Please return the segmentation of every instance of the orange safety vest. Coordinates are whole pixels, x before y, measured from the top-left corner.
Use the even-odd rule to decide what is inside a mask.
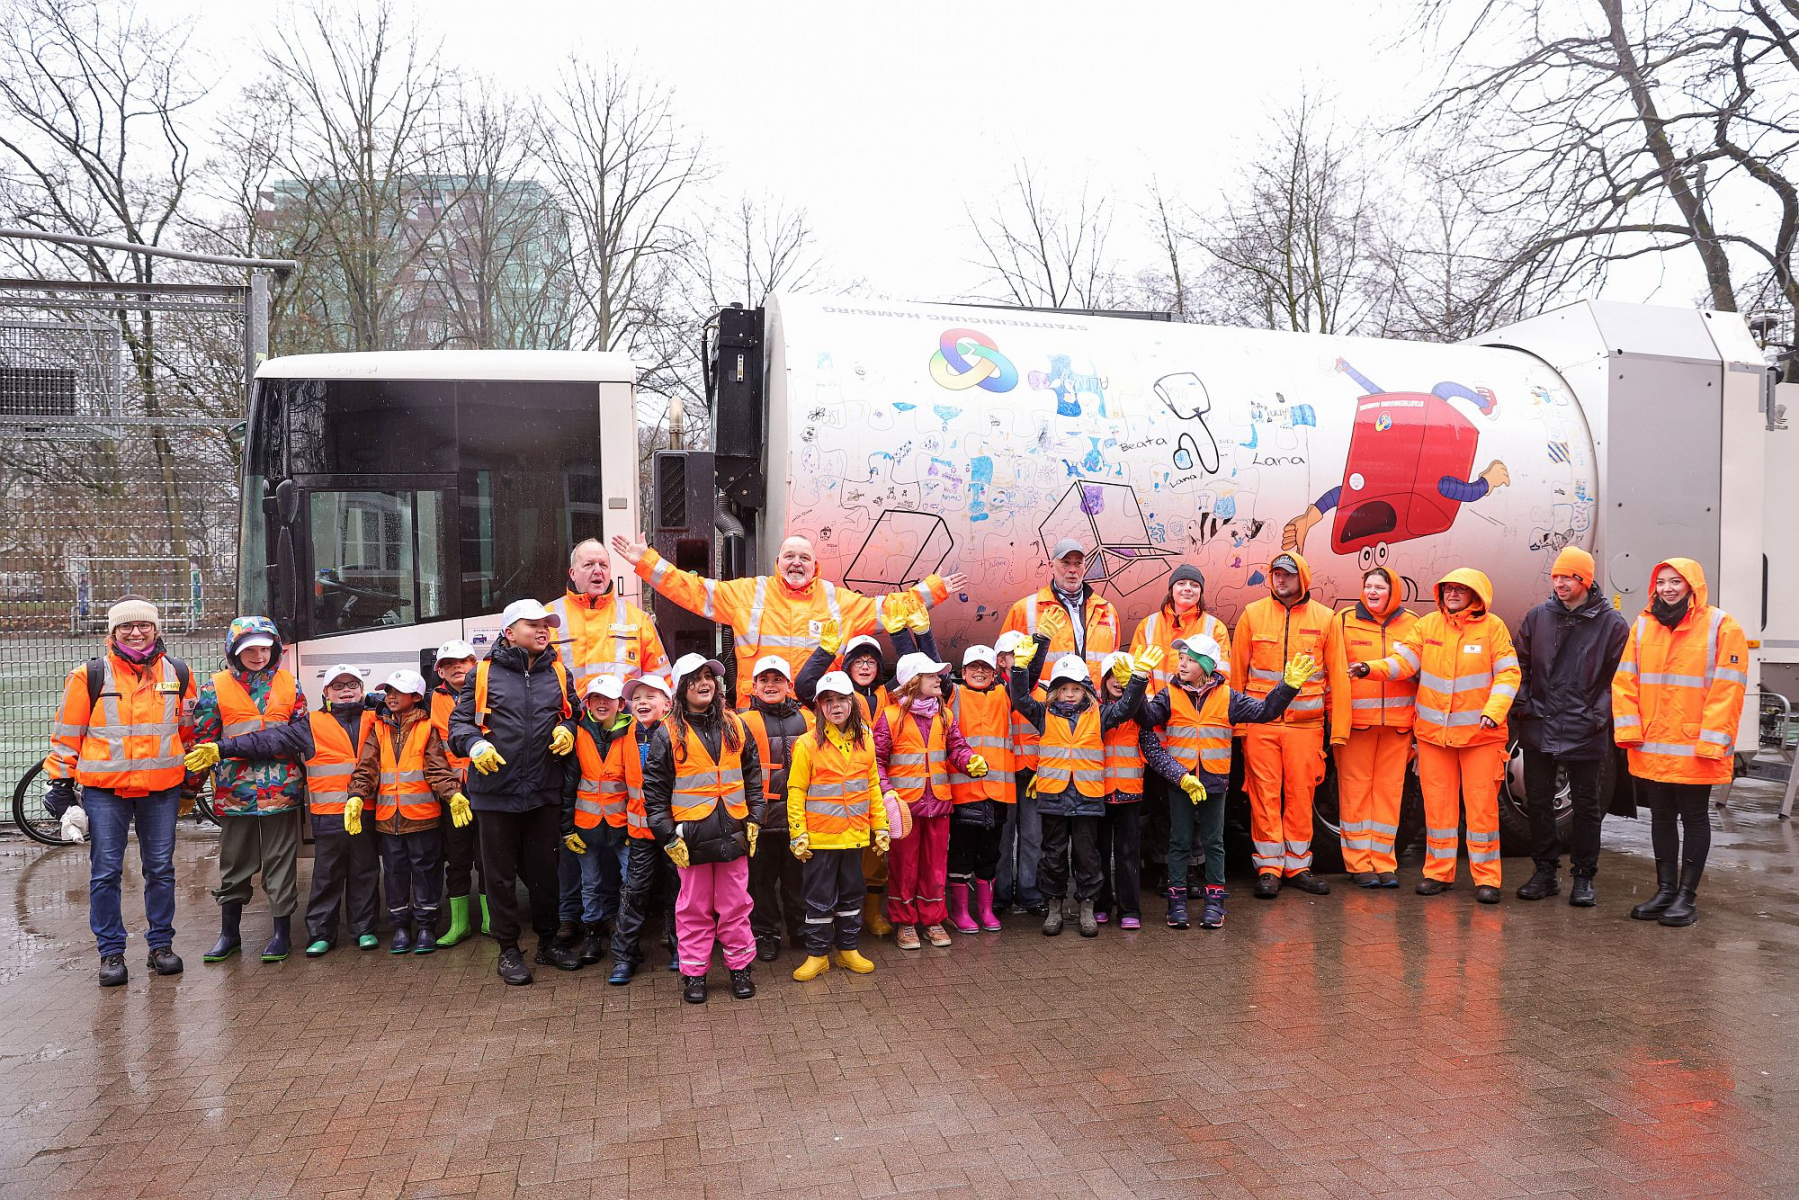
[[[1401,680],[1383,680],[1371,677],[1350,679],[1352,729],[1383,727],[1404,730],[1413,728],[1418,684],[1416,676]],[[1341,611],[1339,618],[1346,660],[1350,662],[1383,660],[1393,653],[1395,645],[1412,631],[1419,619],[1408,610],[1400,609],[1383,624],[1364,619],[1355,606]]]
[[[555,644],[559,659],[572,674],[579,694],[591,679],[610,673],[625,678],[659,670],[664,666],[659,637],[649,617],[619,594],[591,603],[566,593],[544,607],[560,617],[564,639]]]
[[[1122,635],[1117,612],[1110,601],[1095,591],[1087,598],[1083,611],[1083,654],[1094,686],[1099,687],[1104,657],[1121,648]],[[1066,619],[1066,610],[1051,588],[1045,587],[1016,602],[1008,612],[1002,631],[1021,631],[1033,637],[1039,632],[1040,610],[1061,610],[1065,619],[1051,639],[1046,652],[1052,661],[1060,655],[1076,653],[1076,647],[1071,622]]]
[[[673,822],[680,823],[698,821],[710,816],[722,798],[730,815],[737,819],[747,818],[749,812],[743,786],[741,750],[731,750],[721,735],[721,756],[715,763],[697,732],[688,727],[684,757],[675,763],[675,778],[671,805]],[[726,714],[726,722],[736,722],[741,736],[742,728],[734,714]]]
[[[941,709],[932,715],[928,744],[912,717],[896,705],[890,705],[883,710],[891,736],[891,749],[888,757],[887,776],[891,786],[908,805],[923,799],[927,781],[938,799],[953,800],[947,761],[947,731]]]
[[[1153,644],[1164,651],[1163,661],[1152,672],[1149,688],[1149,694],[1169,684],[1178,668],[1172,642],[1199,636],[1209,636],[1220,646],[1220,658],[1215,667],[1228,678],[1230,673],[1230,631],[1224,622],[1209,612],[1202,614],[1200,619],[1181,621],[1166,607],[1149,614],[1140,622],[1131,642],[1130,653],[1136,656]]]
[[[309,808],[316,815],[342,815],[348,798],[350,782],[363,745],[376,721],[376,714],[369,710],[362,711],[356,746],[352,745],[340,722],[327,710],[314,710],[309,716],[315,752],[305,763]]]
[[[1095,798],[1105,795],[1106,756],[1101,729],[1100,706],[1095,702],[1081,713],[1072,727],[1065,719],[1052,713],[1046,713],[1045,726],[1040,745],[1037,775],[1039,790],[1054,793],[1067,790],[1070,784],[1082,795]],[[1058,786],[1042,787],[1045,783]]]
[[[1301,652],[1310,655],[1317,665],[1311,677],[1303,683],[1277,723],[1315,726],[1323,723],[1326,715],[1326,696],[1331,677],[1332,610],[1315,600],[1304,600],[1289,608],[1270,596],[1248,604],[1238,622],[1231,683],[1253,699],[1264,699],[1283,679],[1286,663]],[[1333,737],[1347,732],[1333,730]]]
[[[776,794],[773,784],[774,774],[784,766],[775,760],[771,741],[768,735],[764,714],[752,708],[739,714],[743,724],[749,731],[757,746],[766,800],[770,802],[779,802],[782,798]],[[815,717],[812,711],[802,707],[800,711],[803,717],[806,732],[811,733],[815,728]],[[791,761],[791,746],[788,754]]]
[[[489,703],[489,677],[492,659],[483,659],[477,664],[475,678],[475,717],[477,728],[485,735],[489,730],[487,718],[491,710]],[[559,659],[553,659],[551,665],[559,683],[562,716],[565,720],[573,717],[573,710],[568,699],[569,687],[567,670]]]
[[[1132,719],[1104,733],[1102,739],[1104,749],[1105,785],[1108,792],[1124,796],[1141,796],[1144,791],[1144,763],[1138,743],[1140,726]]]
[[[466,784],[469,759],[450,750],[449,720],[455,706],[456,695],[442,685],[432,692],[430,719],[444,745],[446,757],[451,767],[456,771],[459,781]]]
[[[275,672],[264,700],[265,708],[258,708],[246,690],[229,671],[218,672],[211,677],[217,699],[223,737],[234,737],[289,723],[299,694],[294,676],[279,667]]]
[[[951,768],[950,785],[954,803],[963,804],[986,799],[1014,802],[1012,787],[1015,776],[1010,719],[1012,714],[1007,690],[997,684],[984,691],[957,686],[950,701],[951,714],[972,752],[985,758],[988,770],[984,778],[976,779]]]
[[[380,775],[376,812],[377,821],[391,820],[397,811],[403,819],[419,821],[436,820],[440,814],[440,805],[425,777],[425,748],[433,731],[429,719],[415,721],[406,736],[397,758],[392,739],[392,726],[384,720],[376,728],[379,751]]]
[[[868,698],[859,689],[853,695],[860,710],[864,723],[872,729],[876,714],[884,710],[892,701],[891,693],[885,685],[875,685],[875,700],[872,706]]]
[[[1503,620],[1490,614],[1448,616],[1435,611],[1420,619],[1415,629],[1383,663],[1410,662],[1415,656],[1419,686],[1415,703],[1415,729],[1418,740],[1438,746],[1455,747],[1507,741],[1507,715],[1521,678],[1519,663]],[[1495,729],[1483,729],[1479,723],[1484,714],[1496,720]]]
[[[86,663],[70,673],[58,718],[52,727],[52,751],[44,761],[45,773],[52,779],[74,778],[80,785],[145,794],[179,787],[185,778],[181,729],[184,703],[180,678],[167,654],[158,661],[155,674],[130,675],[134,690],[124,691],[111,654],[105,655],[99,691],[91,705]]]
[[[1039,760],[1040,735],[1033,724],[1016,711],[1012,709],[1010,719],[1011,745],[1013,756],[1014,771],[1036,770]],[[1047,703],[1047,690],[1039,683],[1033,690],[1033,696],[1041,703]],[[1008,707],[1010,702],[1008,689]]]
[[[1230,686],[1220,682],[1208,691],[1202,704],[1196,705],[1190,691],[1177,685],[1169,689],[1170,713],[1167,724],[1157,732],[1164,748],[1189,773],[1228,777],[1231,771],[1232,729],[1229,720]]]
[[[815,741],[812,751],[812,770],[805,798],[805,828],[809,835],[836,837],[855,831],[872,829],[870,776],[876,758],[871,734],[866,736],[852,751],[846,752],[827,737],[821,745]]]
[[[642,749],[638,740],[639,723],[633,718],[629,726],[614,737],[612,747],[620,756],[626,787],[626,823],[628,836],[645,839],[653,839],[654,835],[649,827],[645,805],[642,764]]]
[[[577,786],[574,823],[579,830],[596,828],[603,821],[614,828],[626,826],[628,803],[625,754],[621,750],[622,739],[633,731],[628,725],[616,733],[603,757],[588,727],[584,723],[576,728],[576,751],[581,778]],[[636,755],[634,736],[630,751]]]

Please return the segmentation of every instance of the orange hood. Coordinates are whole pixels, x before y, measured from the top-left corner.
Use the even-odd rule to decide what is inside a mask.
[[[1442,589],[1445,584],[1457,584],[1468,588],[1475,593],[1479,607],[1477,612],[1470,613],[1463,609],[1465,614],[1472,616],[1482,615],[1492,608],[1492,585],[1487,575],[1475,569],[1463,567],[1452,570],[1439,580],[1434,591],[1438,609],[1446,617],[1454,617],[1443,607]]]
[[[1272,581],[1271,576],[1276,562],[1283,558],[1291,559],[1296,567],[1301,586],[1300,602],[1308,598],[1312,585],[1312,575],[1309,565],[1303,556],[1295,551],[1282,551],[1269,563],[1269,581],[1270,595],[1273,595]]]
[[[1374,567],[1371,571],[1377,571],[1385,577],[1389,586],[1388,599],[1385,605],[1378,611],[1369,607],[1364,596],[1358,602],[1361,607],[1377,620],[1384,620],[1399,608],[1403,602],[1402,587],[1396,575],[1385,567]]]
[[[1709,590],[1702,567],[1696,561],[1686,558],[1674,557],[1658,563],[1651,573],[1649,603],[1644,612],[1649,612],[1655,601],[1654,581],[1664,567],[1673,568],[1690,585],[1693,594],[1690,612],[1702,611],[1709,603]]]

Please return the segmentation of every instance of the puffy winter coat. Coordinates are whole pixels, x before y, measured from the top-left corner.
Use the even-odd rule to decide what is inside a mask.
[[[1572,760],[1597,760],[1611,751],[1611,683],[1630,633],[1628,623],[1596,589],[1573,611],[1554,596],[1529,610],[1513,637],[1523,682],[1509,718],[1521,741],[1544,754]]]
[[[1390,591],[1387,606],[1380,614],[1370,611],[1364,600],[1338,614],[1338,622],[1347,660],[1371,662],[1391,655],[1396,644],[1412,632],[1419,618],[1400,605],[1398,581],[1388,572]],[[1354,729],[1385,727],[1407,731],[1414,726],[1417,683],[1415,678],[1399,680],[1370,678],[1351,679],[1351,722]]]
[[[1420,619],[1409,634],[1397,642],[1391,656],[1369,663],[1371,679],[1418,678],[1415,730],[1417,741],[1443,747],[1459,747],[1507,741],[1507,716],[1518,688],[1520,673],[1510,634],[1503,621],[1489,612],[1492,589],[1486,574],[1467,567],[1450,571],[1437,585],[1438,609]],[[1453,615],[1442,606],[1442,590],[1445,584],[1458,584],[1474,591],[1477,600]],[[1495,724],[1490,730],[1480,723],[1484,716]]]
[[[692,864],[730,861],[747,853],[744,826],[748,823],[766,825],[766,802],[757,750],[735,713],[723,713],[722,720],[706,714],[689,718],[688,725],[713,761],[719,761],[724,748],[724,722],[735,723],[741,735],[740,762],[742,793],[730,798],[747,810],[743,818],[732,816],[726,802],[717,803],[704,819],[687,823],[684,833]],[[676,835],[673,805],[677,771],[672,740],[672,720],[663,720],[654,731],[643,763],[645,806],[649,827],[658,844],[666,846]]]
[[[567,687],[555,669],[557,656],[553,646],[535,655],[501,640],[489,652],[487,732],[478,728],[476,708],[477,676],[472,673],[457,696],[450,718],[451,750],[467,758],[477,742],[486,739],[506,762],[490,775],[469,768],[464,793],[475,811],[525,811],[547,805],[560,805],[565,765],[548,748],[554,729],[561,725],[573,735],[576,704],[571,681]]]

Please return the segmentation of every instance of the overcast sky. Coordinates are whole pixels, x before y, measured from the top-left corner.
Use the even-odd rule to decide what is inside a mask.
[[[1443,51],[1412,30],[1412,5],[1289,0],[1283,3],[1076,4],[1046,3],[771,4],[601,3],[554,0],[435,0],[420,8],[425,26],[445,38],[445,58],[520,91],[544,82],[569,50],[611,56],[672,86],[684,122],[703,134],[723,172],[720,191],[765,193],[808,208],[832,275],[895,298],[939,299],[967,294],[981,281],[964,208],[990,206],[1021,157],[1077,193],[1084,181],[1118,205],[1113,242],[1127,262],[1151,253],[1137,238],[1138,206],[1152,174],[1178,199],[1205,208],[1229,185],[1236,163],[1253,154],[1271,116],[1305,90],[1328,100],[1341,126],[1390,127],[1438,84]],[[197,17],[196,38],[236,86],[248,77],[252,47],[285,9],[224,0],[148,0],[148,13]],[[1631,266],[1609,291],[1617,299],[1690,304],[1698,275],[1680,258]]]

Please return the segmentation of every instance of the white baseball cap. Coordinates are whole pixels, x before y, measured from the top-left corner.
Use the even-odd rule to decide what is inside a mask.
[[[414,694],[422,698],[427,694],[426,684],[422,676],[418,672],[402,669],[394,672],[388,677],[382,686],[387,689]]]
[[[660,692],[666,697],[672,699],[672,688],[668,680],[659,674],[651,674],[635,678],[625,683],[622,698],[625,702],[629,703],[635,689],[639,686],[648,686],[655,690]]]
[[[448,660],[455,661],[477,657],[475,649],[466,641],[459,639],[453,639],[440,646],[436,654],[435,662],[440,662]]]
[[[596,696],[613,699],[622,699],[624,691],[624,681],[622,677],[614,674],[604,674],[589,681],[584,690],[583,697]]]
[[[690,653],[683,656],[675,662],[672,671],[673,684],[677,690],[685,677],[704,667],[710,666],[715,674],[722,680],[725,672],[723,664],[716,659],[709,658],[697,653]]]
[[[847,663],[848,659],[864,648],[872,649],[878,659],[882,657],[881,645],[877,639],[869,635],[859,635],[849,640],[840,650],[840,661]]]
[[[245,649],[260,647],[266,647],[273,648],[275,644],[275,639],[265,634],[252,634],[237,644],[236,650],[240,652]]]
[[[752,679],[766,671],[776,671],[786,678],[790,682],[792,682],[791,666],[784,658],[774,655],[768,655],[760,658],[756,661],[752,674]]]
[[[854,686],[848,675],[841,671],[832,671],[824,674],[819,680],[815,689],[815,699],[829,693],[850,696],[855,694]]]
[[[1124,660],[1130,660],[1132,656],[1124,651],[1113,651],[1105,656],[1102,662],[1102,675],[1110,675],[1119,661]]]
[[[1211,636],[1199,635],[1191,638],[1178,640],[1172,645],[1175,650],[1190,657],[1209,659],[1215,666],[1222,660],[1222,651],[1218,643]]]
[[[503,611],[501,622],[502,630],[508,629],[512,624],[520,620],[537,620],[544,621],[552,628],[560,628],[562,618],[546,609],[541,603],[534,599],[520,599],[508,604]]]
[[[368,670],[343,663],[337,663],[327,668],[322,677],[323,686],[329,686],[339,678],[345,676],[354,677],[358,683],[363,683],[369,674]]]
[[[995,654],[1015,653],[1032,640],[1028,634],[1018,630],[1012,630],[1001,633],[994,646]]]
[[[979,663],[996,668],[996,656],[993,648],[985,645],[972,645],[965,650],[962,661],[962,666],[966,667],[975,663]]]
[[[915,652],[903,656],[898,662],[895,673],[895,687],[902,687],[919,675],[930,673],[940,673],[949,670],[949,664],[936,661],[926,654]]]
[[[1058,658],[1053,666],[1049,682],[1051,687],[1065,679],[1091,686],[1091,676],[1083,659],[1079,655],[1068,654]]]

